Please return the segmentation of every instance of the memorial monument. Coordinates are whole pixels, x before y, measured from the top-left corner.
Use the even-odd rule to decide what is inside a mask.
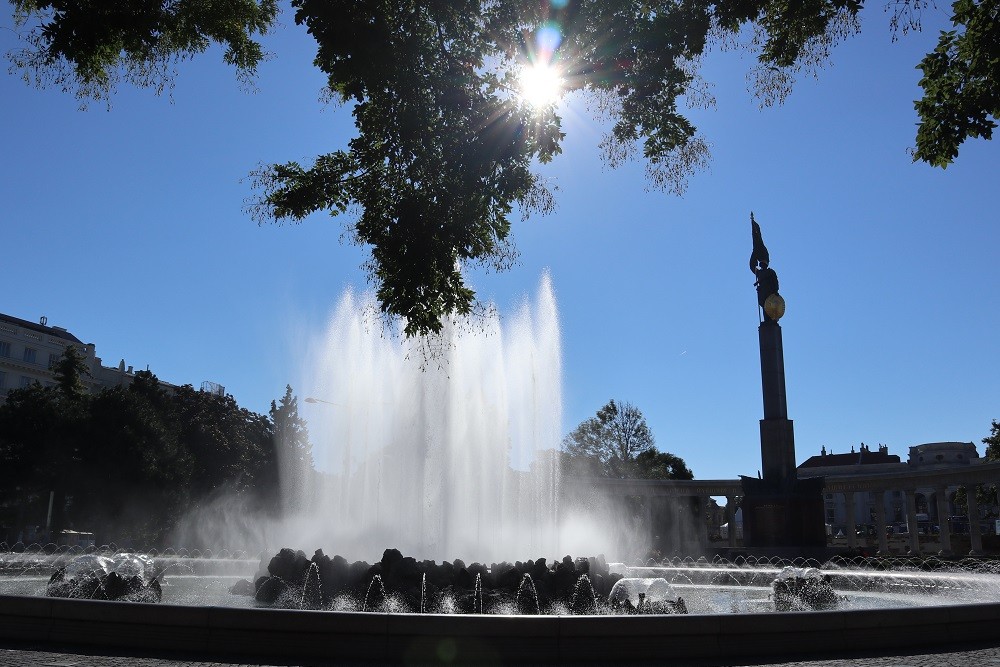
[[[741,476],[743,489],[744,545],[751,549],[778,553],[791,552],[801,555],[826,547],[825,521],[823,511],[823,478],[798,479],[795,460],[793,421],[788,419],[781,328],[778,322],[785,312],[785,303],[780,294],[777,273],[771,268],[769,253],[763,241],[760,227],[751,212],[753,247],[749,267],[756,277],[755,285],[761,314],[759,337],[764,418],[760,420],[761,472],[757,478]]]

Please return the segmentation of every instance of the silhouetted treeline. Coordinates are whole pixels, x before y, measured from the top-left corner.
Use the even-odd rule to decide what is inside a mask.
[[[0,410],[0,539],[11,544],[18,540],[55,542],[63,528],[94,533],[99,543],[113,541],[153,546],[161,543],[186,511],[224,492],[242,496],[243,504],[268,513],[282,504],[278,460],[292,461],[292,480],[312,472],[311,447],[304,421],[298,416],[297,401],[290,388],[265,416],[239,406],[232,397],[203,392],[186,385],[167,392],[150,371],[137,372],[131,385],[88,394],[80,378],[87,370],[71,346],[54,368],[56,383],[50,387],[35,385],[9,392]]]

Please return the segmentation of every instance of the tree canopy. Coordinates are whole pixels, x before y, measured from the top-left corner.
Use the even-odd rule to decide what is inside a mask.
[[[641,411],[630,403],[616,401],[612,399],[593,416],[581,423],[562,440],[564,471],[572,475],[588,475],[618,478],[671,479],[692,479],[693,475],[681,458],[666,452],[661,452],[656,449],[654,437]]]
[[[152,372],[138,371],[131,384],[89,394],[81,389],[79,356],[71,345],[54,366],[56,381],[50,388],[37,384],[10,391],[0,409],[0,540],[15,540],[25,526],[45,526],[50,493],[53,500],[52,537],[65,527],[95,532],[99,539],[128,539],[149,545],[163,543],[182,515],[222,493],[234,495],[250,507],[273,512],[280,497],[296,495],[314,473],[308,432],[297,412],[297,400],[289,386],[267,416],[240,407],[231,396],[219,396],[187,385],[165,390]],[[290,473],[285,480],[278,475],[280,458]]]
[[[512,0],[291,0],[296,23],[305,26],[318,45],[314,63],[327,77],[328,98],[352,105],[357,137],[306,165],[290,162],[262,167],[255,174],[258,197],[250,210],[259,221],[300,221],[315,212],[353,215],[353,238],[372,249],[369,271],[384,313],[404,318],[407,335],[440,331],[444,315],[469,313],[476,305],[475,294],[462,277],[463,265],[478,262],[504,268],[516,257],[509,238],[511,215],[550,210],[554,198],[532,166],[558,156],[563,134],[554,105],[533,106],[518,90],[519,72],[547,64],[557,72],[565,92],[579,91],[593,96],[612,124],[602,146],[611,166],[642,153],[652,187],[682,193],[688,175],[708,162],[707,143],[680,108],[705,98],[697,64],[711,48],[742,42],[759,60],[751,76],[765,106],[785,98],[797,73],[823,65],[836,42],[858,31],[862,0],[735,0],[726,2],[562,0],[541,3]],[[176,64],[218,43],[240,76],[251,76],[265,54],[257,38],[276,25],[276,0],[110,0],[96,4],[60,0],[12,0],[19,22],[26,27],[25,47],[11,56],[30,82],[59,85],[84,97],[106,98],[120,79],[161,89],[169,84]],[[951,30],[942,32],[938,47],[920,63],[924,97],[915,104],[919,119],[913,159],[944,167],[955,159],[965,138],[991,138],[1000,112],[998,0],[954,0]],[[921,0],[903,0],[895,5],[894,28],[920,27]]]

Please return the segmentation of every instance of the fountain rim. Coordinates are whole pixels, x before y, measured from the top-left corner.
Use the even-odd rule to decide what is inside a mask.
[[[457,652],[459,662],[498,655],[505,661],[555,664],[599,661],[654,660],[843,653],[846,646],[853,651],[905,649],[983,641],[1000,621],[1000,602],[868,610],[792,612],[744,615],[540,616],[400,614],[142,604],[120,602],[0,595],[0,638],[7,640],[218,655],[252,654],[259,657],[318,658],[396,663],[416,657],[432,658],[444,645]]]

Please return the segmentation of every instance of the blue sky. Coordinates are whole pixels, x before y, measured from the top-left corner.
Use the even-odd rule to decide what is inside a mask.
[[[563,333],[563,421],[567,431],[613,397],[632,402],[646,414],[660,448],[683,456],[698,478],[730,478],[759,469],[758,421],[762,413],[748,216],[755,211],[788,307],[783,324],[789,415],[795,422],[798,462],[826,447],[838,454],[862,443],[884,443],[905,459],[909,445],[942,440],[981,441],[1000,412],[996,247],[1000,238],[995,201],[1000,145],[967,141],[956,164],[944,171],[911,162],[919,58],[932,47],[945,14],[929,11],[925,31],[892,43],[882,7],[866,10],[863,33],[835,49],[832,66],[800,81],[785,105],[761,111],[747,91],[748,54],[715,52],[703,65],[718,105],[690,114],[712,146],[711,166],[693,177],[683,198],[648,190],[641,163],[610,171],[597,158],[602,129],[573,98],[564,101],[565,152],[543,171],[559,185],[557,212],[513,225],[521,260],[509,273],[470,275],[480,294],[507,313],[536,290],[542,271],[549,270],[557,293]],[[285,12],[282,27],[266,40],[275,57],[261,67],[254,92],[243,90],[215,51],[182,65],[170,97],[122,86],[108,111],[100,103],[82,112],[70,94],[26,87],[16,75],[0,74],[0,225],[4,274],[0,311],[34,321],[41,315],[94,344],[108,366],[124,360],[174,383],[220,382],[243,405],[261,412],[299,376],[301,330],[319,330],[345,287],[365,288],[365,250],[341,241],[345,221],[320,215],[298,226],[258,226],[243,212],[248,173],[259,163],[304,160],[343,146],[354,131],[348,110],[318,103],[323,77],[312,67],[313,43]],[[17,45],[8,11],[0,23],[0,51]]]

